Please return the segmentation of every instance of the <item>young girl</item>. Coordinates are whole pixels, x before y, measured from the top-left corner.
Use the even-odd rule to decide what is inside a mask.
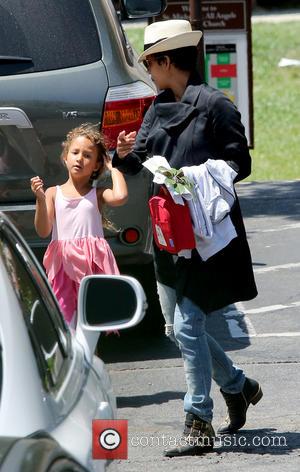
[[[127,186],[122,173],[112,167],[110,158],[107,153],[102,135],[93,125],[83,124],[69,132],[63,145],[62,159],[68,169],[68,180],[61,186],[50,187],[44,192],[42,179],[38,176],[31,178],[31,188],[36,196],[35,228],[39,236],[46,239],[52,231],[52,239],[46,251],[43,261],[49,281],[58,300],[66,321],[70,325],[75,327],[78,290],[81,279],[86,275],[97,274],[120,274],[112,251],[104,238],[101,214],[103,205],[118,206],[123,205],[127,199]],[[111,172],[112,182],[112,188],[94,188],[91,183],[106,169]]]

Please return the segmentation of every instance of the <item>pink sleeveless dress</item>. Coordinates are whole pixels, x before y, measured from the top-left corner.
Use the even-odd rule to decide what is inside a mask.
[[[49,281],[59,302],[61,308],[67,322],[74,325],[79,285],[82,278],[87,275],[98,274],[120,274],[113,254],[108,243],[104,238],[102,219],[98,207],[96,188],[92,188],[85,196],[72,198],[64,196],[60,187],[56,186],[55,217],[52,233],[52,239],[46,251],[43,261]]]

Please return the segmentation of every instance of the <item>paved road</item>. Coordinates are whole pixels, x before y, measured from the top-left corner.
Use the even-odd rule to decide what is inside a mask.
[[[208,320],[209,331],[218,339],[237,364],[241,365],[249,376],[253,376],[261,382],[264,393],[262,401],[255,407],[250,406],[246,428],[228,444],[217,442],[215,451],[203,457],[196,457],[169,459],[163,457],[162,452],[166,443],[180,437],[184,416],[182,408],[185,385],[182,362],[176,347],[163,337],[152,338],[146,335],[122,334],[120,339],[107,337],[102,344],[102,354],[108,365],[118,399],[119,417],[129,420],[129,460],[118,463],[120,472],[146,472],[183,470],[193,472],[208,468],[209,472],[238,470],[243,471],[300,471],[300,413],[299,406],[300,374],[299,363],[300,319],[299,315],[300,303],[300,180],[291,182],[247,183],[238,186],[250,245],[259,293],[255,300],[233,306],[216,314]],[[213,425],[217,428],[226,411],[223,399],[214,384],[212,392],[215,405]]]
[[[300,21],[300,9],[275,10],[267,11],[263,9],[259,9],[254,10],[251,19],[252,23],[271,22],[275,23],[282,22],[296,21]]]

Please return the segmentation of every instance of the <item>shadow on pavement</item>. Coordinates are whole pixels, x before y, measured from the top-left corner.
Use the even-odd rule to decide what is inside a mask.
[[[120,337],[113,335],[106,336],[102,335],[98,344],[98,348],[97,353],[105,363],[124,362],[177,358],[181,357],[180,353],[175,344],[170,341],[162,334],[155,336],[148,335],[147,332],[142,333],[136,330],[120,331]]]
[[[161,404],[166,403],[172,400],[176,400],[178,399],[183,400],[185,392],[173,391],[166,391],[160,392],[154,394],[146,395],[140,395],[127,397],[121,396],[117,396],[117,408],[138,408],[142,406],[157,404]]]
[[[236,186],[239,199],[244,217],[283,216],[287,219],[300,220],[300,181],[297,180],[293,181],[263,182],[247,182]]]
[[[300,449],[300,433],[296,432],[278,432],[278,430],[271,428],[263,428],[265,429],[242,430],[237,434],[230,436],[217,436],[215,440],[215,445],[214,452],[220,453],[229,452],[253,454],[283,455],[288,454],[293,450]]]

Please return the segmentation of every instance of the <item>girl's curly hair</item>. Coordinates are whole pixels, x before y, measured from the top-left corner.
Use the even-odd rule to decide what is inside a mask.
[[[98,160],[101,164],[101,167],[91,175],[91,180],[96,180],[100,176],[104,169],[104,157],[108,155],[107,146],[106,140],[104,135],[99,131],[98,126],[90,123],[84,123],[79,126],[69,131],[69,132],[66,136],[66,140],[62,144],[62,151],[61,158],[62,162],[68,152],[71,144],[73,140],[77,138],[82,136],[88,139],[97,147],[98,153]]]
[[[105,137],[98,128],[99,125],[95,125],[90,123],[84,123],[79,126],[69,131],[64,142],[62,144],[62,149],[61,160],[64,161],[64,158],[67,154],[71,145],[72,141],[77,138],[82,136],[88,139],[97,147],[98,153],[98,160],[101,164],[99,170],[93,172],[90,178],[91,182],[97,179],[101,174],[105,168],[104,163],[104,157],[108,155],[107,147],[107,143]],[[103,226],[107,229],[114,231],[116,231],[116,229],[112,222],[105,216],[105,209],[102,209],[102,218]]]

